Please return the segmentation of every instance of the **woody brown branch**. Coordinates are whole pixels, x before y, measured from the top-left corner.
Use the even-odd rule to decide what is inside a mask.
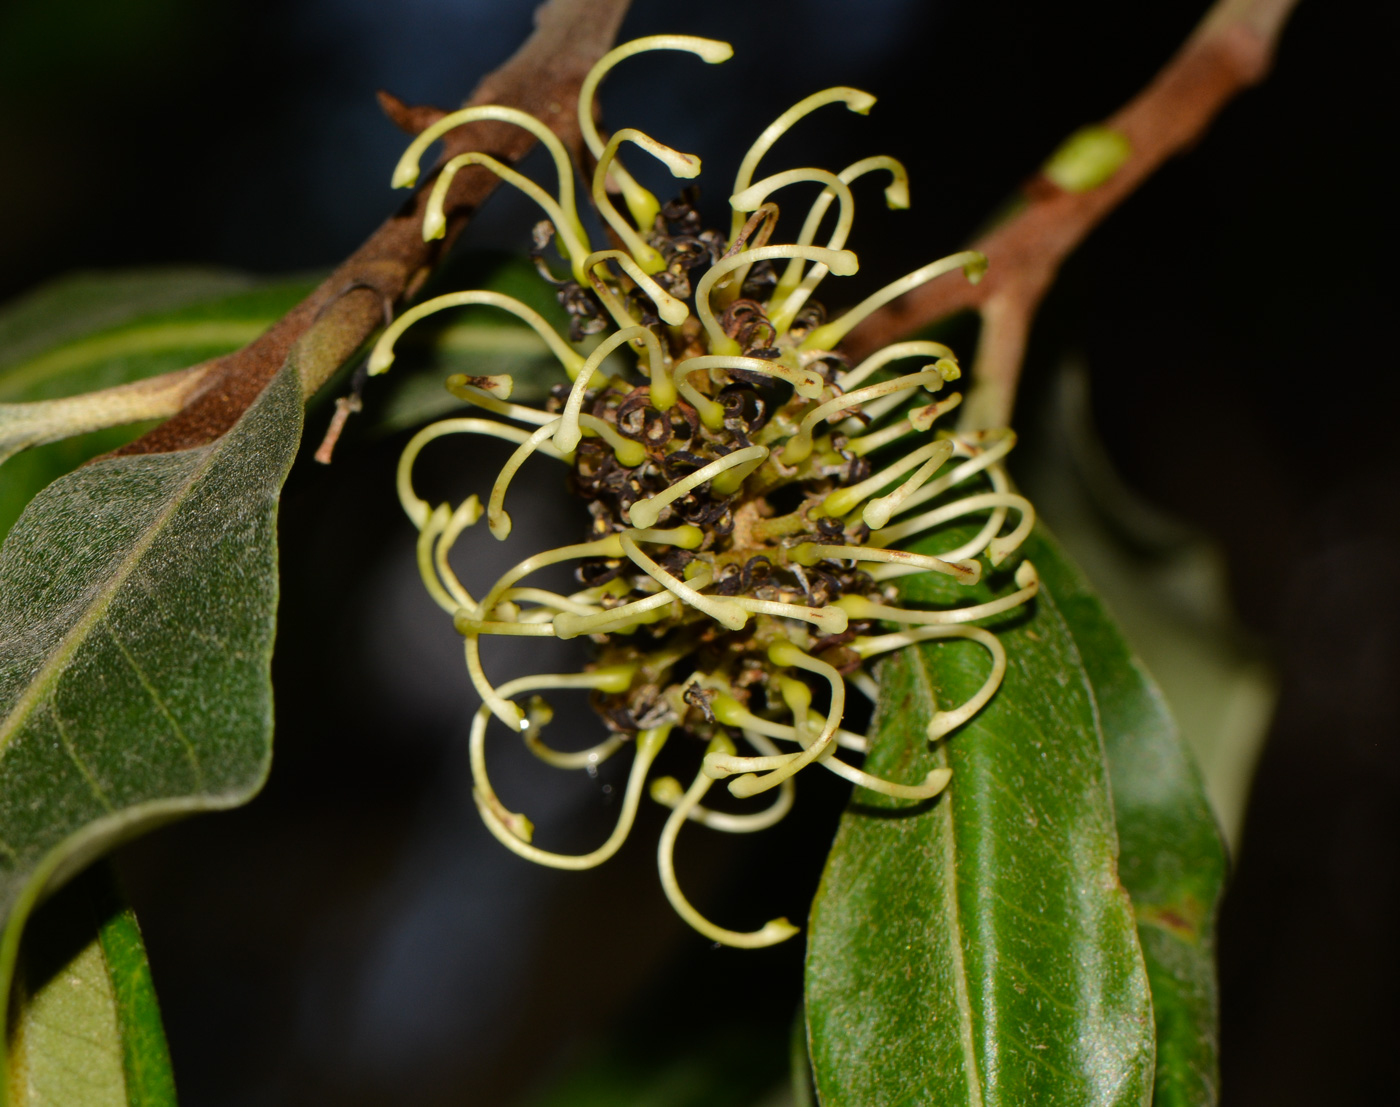
[[[306,396],[312,394],[383,325],[386,304],[395,305],[415,294],[480,205],[500,183],[498,177],[477,165],[457,174],[444,206],[449,223],[445,239],[424,243],[420,232],[434,172],[405,204],[298,306],[247,347],[198,367],[203,379],[183,408],[163,424],[119,450],[120,454],[162,453],[206,444],[224,434],[254,401],[290,356],[295,359]],[[535,32],[511,59],[480,82],[467,103],[510,105],[535,115],[556,132],[582,163],[581,138],[573,109],[582,80],[595,62],[611,47],[630,0],[550,0],[537,10]],[[484,120],[457,128],[446,134],[439,164],[461,153],[480,150],[509,165],[523,157],[536,142],[528,132],[508,124]],[[415,132],[446,114],[437,108],[409,107],[388,96],[380,100],[395,124]]]
[[[1196,31],[1153,81],[1103,124],[1127,137],[1132,153],[1107,181],[1086,191],[1069,193],[1038,174],[1024,188],[1025,207],[972,245],[990,259],[986,277],[975,286],[953,274],[909,292],[864,320],[846,340],[845,351],[857,361],[875,350],[925,326],[964,310],[980,310],[984,324],[967,421],[975,426],[1003,425],[1009,421],[1032,317],[1064,260],[1112,210],[1167,160],[1197,142],[1222,108],[1239,92],[1263,79],[1270,67],[1281,27],[1298,0],[1225,0],[1213,6]]]

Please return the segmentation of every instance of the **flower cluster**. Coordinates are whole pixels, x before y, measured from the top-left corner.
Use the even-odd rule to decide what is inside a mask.
[[[499,418],[451,418],[432,424],[410,440],[399,466],[399,492],[418,533],[418,558],[425,586],[465,638],[466,667],[482,701],[469,738],[475,801],[490,832],[515,853],[544,865],[583,870],[611,858],[629,834],[657,754],[673,732],[706,742],[693,783],[652,779],[649,795],[671,809],[658,848],[662,884],[676,911],[709,939],[742,948],[775,944],[797,931],[783,918],[750,933],[725,929],[701,917],[677,886],[672,853],[687,820],[732,833],[756,832],[781,820],[793,803],[793,775],[814,764],[868,789],[916,801],[945,788],[951,771],[939,768],[913,784],[878,779],[838,755],[866,750],[866,738],[842,728],[848,686],[873,700],[872,659],[916,642],[951,637],[972,639],[990,656],[989,676],[971,700],[935,713],[927,733],[935,741],[973,716],[995,693],[1006,667],[1002,646],[975,622],[1027,602],[1038,587],[1030,562],[1018,566],[1015,591],[993,601],[949,610],[914,610],[898,604],[897,578],[932,571],[971,585],[1019,546],[1034,522],[1032,506],[1010,488],[1000,463],[1015,441],[1010,430],[963,432],[934,429],[961,396],[939,394],[961,371],[952,350],[931,340],[896,343],[851,366],[839,350],[843,337],[872,311],[913,287],[959,269],[976,281],[986,260],[974,252],[958,253],[911,272],[830,321],[813,295],[827,276],[855,273],[858,257],[844,247],[855,215],[851,183],[870,173],[886,174],[889,207],[909,204],[905,168],[892,157],[869,157],[838,172],[801,168],[754,180],[760,161],[791,126],[827,104],[866,114],[875,98],[854,88],[834,87],[806,97],[765,129],[744,157],[732,192],[729,234],[704,230],[690,194],[663,207],[618,162],[620,145],[631,143],[684,179],[698,175],[700,162],[630,128],[603,139],[592,122],[595,89],[614,64],[645,50],[684,50],[714,64],[731,56],[728,44],[686,36],[651,36],[613,49],[590,73],[578,97],[579,128],[595,159],[591,200],[622,248],[593,249],[574,203],[574,170],[562,142],[535,117],[511,108],[481,105],[449,114],[417,137],[396,168],[394,184],[413,186],[426,148],[450,129],[478,119],[504,121],[530,130],[558,167],[555,194],[481,152],[452,158],[434,183],[423,227],[425,239],[444,234],[443,203],[452,177],[466,165],[481,165],[535,200],[547,217],[537,233],[536,258],[572,317],[568,341],[525,304],[492,291],[465,291],[437,297],[408,311],[386,330],[371,353],[370,373],[387,370],[399,335],[426,315],[461,305],[487,305],[513,313],[539,333],[568,376],[541,409],[511,402],[510,376],[452,376],[446,385],[457,397]],[[531,822],[499,801],[486,770],[486,736],[494,716],[550,766],[588,769],[631,745],[633,760],[616,828],[604,844],[586,855],[562,855],[533,845]],[[459,581],[448,559],[454,542],[484,514],[495,539],[511,534],[506,498],[514,474],[535,453],[564,462],[593,519],[586,539],[523,559],[477,598]],[[413,490],[413,462],[429,441],[459,433],[489,435],[518,444],[483,504],[475,494],[456,507],[428,504]],[[581,673],[527,675],[495,686],[483,663],[481,639],[493,635],[592,637],[598,660]],[[561,753],[541,738],[551,713],[538,691],[587,688],[611,735],[592,749]],[[806,182],[822,186],[793,242],[774,243],[778,191]],[[935,556],[897,548],[954,520],[986,516],[976,536]],[[565,596],[527,585],[532,573],[560,562],[575,563],[580,590]],[[702,804],[718,779],[738,798],[770,794],[758,810],[736,813]],[[551,242],[569,272],[555,277],[542,256]],[[612,324],[615,329],[585,355],[574,344]],[[835,217],[822,245],[815,244],[835,204]]]

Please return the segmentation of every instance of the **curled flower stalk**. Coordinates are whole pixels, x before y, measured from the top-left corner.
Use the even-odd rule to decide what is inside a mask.
[[[623,144],[634,161],[658,160],[674,177],[696,176],[701,161],[628,127],[605,139],[593,125],[592,99],[604,74],[631,56],[651,50],[681,51],[715,64],[731,55],[727,44],[681,36],[653,36],[612,50],[584,81],[578,113],[597,166],[581,194],[561,147],[538,120],[488,105],[447,116],[413,143],[395,174],[395,184],[412,185],[429,144],[457,124],[484,117],[514,123],[544,139],[557,167],[553,193],[478,153],[458,156],[442,168],[422,231],[440,235],[443,182],[464,165],[484,165],[536,201],[548,222],[540,240],[553,242],[571,278],[558,282],[578,339],[611,319],[617,328],[586,353],[523,304],[496,293],[463,290],[420,303],[386,330],[370,354],[370,373],[389,369],[396,340],[420,318],[463,305],[510,311],[541,334],[563,370],[549,400],[538,408],[512,402],[510,377],[452,377],[447,388],[486,415],[446,419],[419,431],[405,450],[398,473],[399,498],[419,534],[418,562],[425,586],[463,636],[466,671],[482,700],[470,739],[474,799],[490,832],[514,853],[548,866],[580,869],[603,863],[624,844],[645,796],[670,810],[657,852],[664,891],[682,918],[715,942],[750,948],[782,941],[797,931],[785,918],[742,932],[705,919],[680,890],[674,860],[680,829],[690,822],[725,833],[753,833],[780,821],[791,808],[796,774],[821,768],[868,789],[913,802],[933,800],[950,782],[947,768],[914,780],[884,780],[849,761],[869,748],[866,738],[844,726],[849,689],[873,698],[878,658],[921,642],[959,637],[987,653],[986,681],[967,702],[941,705],[927,725],[928,740],[944,740],[994,697],[1008,666],[1004,648],[982,622],[1032,600],[1039,585],[1033,565],[1020,563],[1012,586],[990,601],[930,611],[902,605],[897,579],[931,571],[967,587],[1012,556],[1035,522],[1033,506],[1011,488],[1001,464],[1016,440],[1009,430],[962,432],[938,424],[961,398],[946,388],[962,374],[954,351],[934,341],[897,342],[850,367],[839,342],[861,318],[904,291],[937,278],[977,280],[986,260],[970,251],[933,261],[829,320],[817,294],[858,268],[855,182],[879,171],[889,207],[909,206],[904,166],[886,155],[867,158],[839,171],[805,167],[760,177],[759,166],[785,132],[831,104],[866,114],[875,98],[852,88],[831,88],[805,98],[757,136],[730,191],[733,221],[728,234],[704,229],[690,193],[664,206],[620,165]],[[490,784],[487,755],[495,720],[552,769],[589,769],[630,749],[631,766],[615,830],[592,852],[567,856],[537,845],[528,815],[507,809]],[[538,456],[561,464],[591,513],[590,534],[525,558],[493,583],[464,585],[450,565],[451,548],[484,516],[494,539],[509,539],[511,481]],[[494,436],[516,447],[495,479],[456,505],[431,505],[414,491],[413,463],[432,441],[454,433]],[[593,639],[598,659],[581,673],[532,675],[496,685],[482,640],[497,635]],[[586,688],[611,735],[586,751],[561,752],[543,737],[553,715],[540,692]],[[692,782],[647,777],[665,744],[693,749]],[[566,596],[532,585],[532,574],[560,563],[572,565],[580,588]],[[596,250],[575,205],[579,194],[592,197],[614,241]],[[815,187],[793,241],[781,241],[779,204]],[[938,539],[954,522],[977,526],[972,539]],[[718,782],[740,805],[708,799]]]

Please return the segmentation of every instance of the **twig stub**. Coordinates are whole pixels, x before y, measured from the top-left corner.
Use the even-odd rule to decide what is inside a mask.
[[[382,325],[384,297],[397,304],[414,293],[477,208],[498,186],[497,176],[475,167],[457,175],[444,208],[449,223],[446,238],[424,243],[420,230],[430,189],[422,187],[305,300],[251,344],[214,362],[189,403],[168,421],[116,452],[125,455],[169,452],[204,445],[230,429],[295,350],[305,392],[310,396]],[[611,46],[630,0],[548,0],[536,13],[536,30],[511,59],[480,82],[468,104],[496,103],[523,108],[542,119],[574,150],[581,146],[576,120],[559,105],[572,103],[586,71]],[[485,152],[508,164],[520,160],[535,143],[529,133],[503,123],[483,122],[462,126],[445,136],[442,161],[472,149]],[[427,108],[408,108],[415,123]]]
[[[964,424],[983,427],[1003,425],[1009,421],[1030,321],[1064,260],[1111,211],[1172,156],[1185,151],[1203,135],[1221,109],[1238,93],[1263,79],[1269,70],[1284,21],[1298,0],[1218,0],[1193,34],[1148,86],[1102,125],[1126,138],[1130,152],[1120,167],[1097,187],[1071,193],[1038,174],[1023,191],[1027,203],[1017,214],[983,236],[972,248],[988,256],[987,276],[977,285],[949,277],[920,286],[874,313],[851,332],[845,346],[856,360],[904,335],[964,310],[979,310],[983,315],[984,337],[974,376],[976,389],[966,408]]]

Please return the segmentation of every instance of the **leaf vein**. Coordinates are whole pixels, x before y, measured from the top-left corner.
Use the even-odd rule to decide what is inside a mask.
[[[106,612],[117,595],[199,479],[207,472],[221,452],[224,438],[205,448],[203,458],[171,493],[168,503],[148,525],[129,551],[113,568],[104,584],[85,612],[65,634],[43,663],[0,726],[0,758],[4,754],[16,733],[41,698],[46,695],[65,669],[68,661],[87,639],[93,627]]]
[[[1083,1074],[1071,1072],[1051,1062],[1032,1046],[1021,1043],[1015,1035],[1007,1035],[1003,1043],[1012,1050],[1033,1061],[1059,1076],[1064,1080],[1072,1084],[1082,1086],[1084,1082]]]
[[[64,747],[70,759],[86,781],[99,802],[110,812],[115,811],[115,807],[86,763],[77,750],[55,706],[50,704],[49,711]]]
[[[982,1107],[983,1101],[981,1076],[975,1046],[970,996],[962,947],[962,932],[956,880],[956,836],[953,817],[953,794],[950,790],[942,797],[945,813],[943,823],[946,828],[945,847],[942,851],[948,922],[950,933],[950,953],[953,964],[952,976],[958,1009],[960,1042],[967,1074],[970,1107]],[[917,647],[909,652],[914,660],[915,675],[922,687],[932,711],[936,706],[932,680],[923,649]],[[946,748],[940,745],[937,757],[946,764]]]
[[[166,720],[177,738],[182,744],[194,775],[196,791],[202,789],[204,784],[204,772],[196,748],[172,714],[167,705],[123,641],[119,637],[110,625],[106,629],[113,642],[158,710]]]

